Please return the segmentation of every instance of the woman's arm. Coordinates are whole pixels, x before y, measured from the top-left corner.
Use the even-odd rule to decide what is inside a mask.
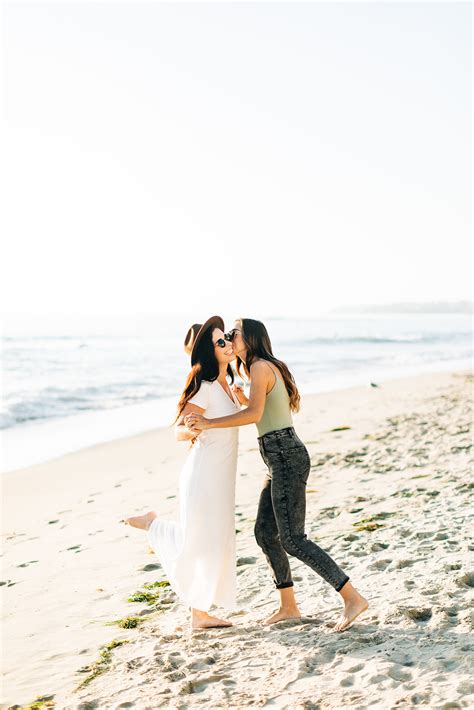
[[[200,433],[200,431],[192,431],[185,422],[185,417],[193,413],[196,414],[201,415],[205,410],[193,404],[187,403],[175,425],[175,436],[178,441],[188,441],[196,438]]]
[[[211,428],[225,428],[245,425],[258,422],[262,417],[265,405],[265,400],[269,383],[269,379],[273,374],[270,367],[261,361],[254,362],[250,369],[251,383],[248,407],[241,411],[231,415],[212,419],[208,419],[198,414],[189,414],[185,419],[187,426],[196,433],[203,430]]]

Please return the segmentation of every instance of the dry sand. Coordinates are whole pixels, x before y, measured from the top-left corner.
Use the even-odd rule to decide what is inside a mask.
[[[118,523],[124,516],[154,508],[163,517],[176,517],[178,473],[187,453],[186,444],[176,444],[171,429],[159,430],[92,448],[2,477],[3,708],[30,703],[40,695],[51,699],[49,707],[64,708],[294,708],[444,708],[474,707],[472,668],[472,603],[474,582],[469,495],[472,491],[471,378],[465,373],[443,373],[387,382],[378,386],[307,396],[294,424],[312,455],[312,470],[308,485],[307,533],[332,554],[371,603],[369,611],[341,635],[331,630],[341,611],[340,596],[298,560],[291,560],[303,620],[264,627],[257,622],[276,608],[276,594],[263,557],[253,538],[253,525],[264,466],[258,452],[254,426],[241,429],[236,516],[240,608],[229,615],[235,624],[231,629],[190,632],[188,612],[166,586],[146,590],[143,585],[165,580],[157,559],[148,551],[145,534]],[[158,593],[154,603],[126,601],[138,590]],[[107,623],[132,616],[142,622],[131,630]]]

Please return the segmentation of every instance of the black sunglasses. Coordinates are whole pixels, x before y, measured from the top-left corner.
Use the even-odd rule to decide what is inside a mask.
[[[220,348],[225,348],[227,343],[225,342],[232,342],[233,336],[231,337],[228,333],[224,334],[224,338],[219,338],[214,344],[214,346],[216,346]]]
[[[234,340],[235,336],[238,332],[241,332],[237,329],[233,329],[226,334],[225,333],[225,337],[227,340],[232,342]]]

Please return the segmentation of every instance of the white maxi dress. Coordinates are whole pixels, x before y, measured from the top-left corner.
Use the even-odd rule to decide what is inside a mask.
[[[174,522],[155,519],[149,528],[148,537],[150,545],[159,558],[172,588],[178,596],[187,606],[208,612],[212,605],[229,609],[236,608],[235,498],[235,487],[238,441],[238,427],[205,430],[201,433],[191,450],[180,475],[179,489],[180,521]],[[205,410],[204,417],[213,418],[234,414],[241,409],[233,394],[232,401],[217,380],[213,382],[202,381],[199,392],[188,401]]]

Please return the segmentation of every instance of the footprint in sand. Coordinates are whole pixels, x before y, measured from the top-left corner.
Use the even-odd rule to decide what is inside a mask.
[[[418,560],[405,559],[401,559],[396,563],[395,568],[398,569],[402,569],[413,566]]]
[[[174,671],[167,673],[164,674],[164,678],[172,682],[176,682],[182,680],[186,677],[184,672],[179,670],[175,671]],[[194,690],[189,690],[189,694],[190,693],[194,692]]]
[[[382,683],[387,681],[387,676],[382,674],[377,674],[375,675],[370,677],[369,679],[369,683],[370,685]]]
[[[468,680],[466,681],[462,681],[457,688],[457,692],[461,693],[462,694],[474,694],[474,683]]]
[[[348,669],[347,673],[356,673],[364,669],[366,664],[360,663]]]
[[[381,559],[369,566],[369,569],[379,570],[383,571],[384,570],[391,564],[392,560],[393,559]]]
[[[230,679],[228,675],[224,674],[220,674],[216,673],[203,678],[199,678],[199,681],[192,683],[195,692],[199,692],[202,690],[204,690],[209,683],[213,683],[226,682],[226,685],[236,683]]]
[[[421,594],[425,596],[436,596],[442,591],[442,587],[437,586],[434,586],[421,590]],[[417,575],[419,577],[423,575]]]
[[[406,653],[397,649],[387,654],[387,659],[393,663],[396,664],[407,667],[412,667],[414,664],[414,662],[410,656]]]
[[[408,618],[415,621],[425,621],[429,620],[432,616],[432,609],[429,607],[412,607],[410,608],[406,608],[401,610],[404,615]]]
[[[125,664],[128,670],[133,670],[143,665],[144,661],[144,657],[137,657],[126,661],[126,663]]]
[[[435,531],[417,531],[415,535],[417,539],[426,539],[432,537],[435,533]]]
[[[379,542],[374,542],[371,546],[370,551],[375,552],[380,551],[388,548],[390,544]]]
[[[25,568],[32,564],[40,562],[37,560],[33,560],[31,561],[17,565],[18,568]]]
[[[177,634],[168,634],[166,635],[162,635],[159,642],[154,646],[154,651],[158,652],[160,656],[161,656],[163,649],[163,644],[166,643],[172,642],[180,639],[180,636]]]
[[[216,663],[216,659],[213,655],[208,655],[203,657],[199,657],[192,662],[186,665],[185,670],[188,671],[201,671]]]
[[[472,572],[467,572],[467,573],[463,575],[456,580],[457,585],[461,587],[474,587],[474,573]]]
[[[405,670],[400,665],[395,665],[388,669],[388,675],[394,680],[401,682],[405,682],[411,680],[412,675],[409,671]]]
[[[241,557],[237,559],[237,566],[250,565],[255,564],[257,560],[255,557]]]

